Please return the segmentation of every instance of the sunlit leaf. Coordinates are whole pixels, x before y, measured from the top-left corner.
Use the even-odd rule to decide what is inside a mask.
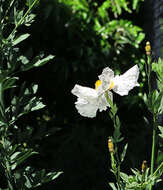
[[[129,144],[126,144],[123,149],[123,151],[121,155],[121,161],[122,163],[125,157],[128,145]]]
[[[29,34],[23,34],[21,35],[15,39],[13,40],[12,45],[14,46],[18,44],[26,39],[31,35]]]

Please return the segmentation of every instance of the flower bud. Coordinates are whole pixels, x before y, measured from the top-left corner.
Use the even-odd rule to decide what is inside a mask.
[[[151,48],[149,40],[147,43],[146,41],[145,52],[146,50],[146,55],[150,55],[151,53]]]
[[[108,148],[110,153],[114,153],[114,146],[112,141],[110,137],[109,136],[108,143]]]
[[[142,173],[146,173],[145,172],[147,168],[147,161],[145,159],[142,164]]]

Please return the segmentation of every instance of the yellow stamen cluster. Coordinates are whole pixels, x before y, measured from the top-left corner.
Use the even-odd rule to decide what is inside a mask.
[[[108,143],[108,148],[110,153],[114,153],[114,145],[110,137],[109,136]]]
[[[110,90],[114,88],[114,83],[111,79],[110,84],[108,90]]]
[[[150,42],[146,42],[145,51],[146,51],[146,55],[150,55],[151,53],[151,49]]]
[[[101,80],[97,80],[95,84],[95,88],[97,91],[98,87],[102,84],[102,81]]]
[[[98,87],[102,84],[102,81],[101,80],[97,80],[95,84],[95,88],[97,91]],[[112,90],[114,87],[115,86],[113,81],[111,79],[108,90]]]

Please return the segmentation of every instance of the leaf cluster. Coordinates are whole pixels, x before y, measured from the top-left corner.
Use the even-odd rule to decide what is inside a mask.
[[[33,168],[29,166],[25,167],[20,167],[26,162],[28,158],[37,153],[33,149],[22,144],[20,142],[16,142],[14,138],[14,132],[19,130],[20,126],[16,123],[20,117],[33,111],[39,110],[45,106],[41,101],[37,94],[38,89],[38,85],[34,84],[27,87],[25,83],[21,85],[21,87],[18,86],[18,73],[27,71],[33,68],[42,66],[54,58],[54,56],[52,55],[45,56],[44,53],[41,53],[35,57],[27,58],[26,55],[22,55],[20,48],[20,43],[22,43],[31,35],[26,33],[19,33],[18,28],[25,25],[25,26],[29,27],[34,20],[35,16],[37,16],[30,12],[34,5],[38,2],[37,0],[27,1],[27,6],[21,11],[18,6],[17,1],[13,0],[11,1],[3,2],[0,4],[1,14],[0,20],[1,24],[0,33],[0,101],[0,133],[1,137],[0,152],[0,164],[2,167],[8,183],[8,187],[12,190],[15,188],[18,189],[29,189],[40,185],[56,178],[56,177],[62,173],[55,172],[51,172],[47,173],[45,170],[37,171]],[[5,30],[12,24],[12,29],[9,33]],[[5,6],[7,2],[8,7]]]

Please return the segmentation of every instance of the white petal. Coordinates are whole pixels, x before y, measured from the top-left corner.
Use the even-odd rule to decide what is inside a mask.
[[[137,86],[139,86],[138,82],[137,82],[139,75],[139,69],[137,65],[135,65],[122,75],[118,76],[116,76],[112,79],[114,83],[115,87],[114,86],[113,91],[117,93],[122,96],[127,95],[128,95],[128,92],[132,89]]]
[[[101,81],[102,81],[102,85],[99,86],[97,90],[99,95],[100,94],[101,94],[107,90],[108,90],[110,82],[111,79],[114,78],[114,74],[113,70],[112,70],[108,67],[107,67],[103,69],[102,74],[98,76]]]
[[[78,99],[76,103],[75,101],[75,106],[80,114],[85,117],[87,117],[92,118],[96,116],[96,111],[97,113],[98,108],[97,104],[93,103],[94,102],[89,102],[83,99],[79,98]]]
[[[71,92],[78,97],[77,102],[75,102],[75,106],[80,114],[83,116],[87,117],[91,117],[91,118],[96,116],[96,113],[98,109],[98,95],[96,90],[91,88],[85,87],[79,85],[75,85],[75,86],[72,90]]]
[[[110,106],[106,99],[105,95],[104,93],[101,97],[100,95],[99,102],[99,111],[101,112],[106,110],[108,106],[109,108]],[[107,92],[110,99],[113,100],[113,97],[112,92],[109,91]]]
[[[76,95],[76,96],[84,99],[87,98],[85,99],[90,99],[90,100],[98,97],[97,91],[95,89],[87,87],[84,87],[79,85],[75,85],[71,92],[72,92],[72,94]]]

